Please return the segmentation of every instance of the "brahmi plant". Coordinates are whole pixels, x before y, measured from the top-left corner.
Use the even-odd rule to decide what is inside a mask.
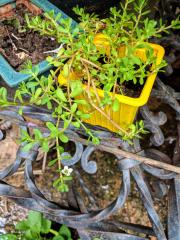
[[[58,168],[59,176],[53,184],[59,191],[64,192],[68,191],[67,181],[72,180],[72,169],[67,167],[63,168],[61,162],[64,150],[63,145],[69,141],[65,131],[70,125],[78,129],[83,128],[88,136],[88,140],[95,144],[99,144],[99,140],[85,124],[83,121],[91,117],[91,112],[85,112],[78,106],[91,107],[105,116],[117,129],[117,133],[123,139],[129,141],[145,133],[143,120],[130,125],[128,129],[125,129],[115,123],[111,118],[108,111],[104,110],[106,106],[110,106],[115,113],[119,108],[119,102],[114,95],[117,93],[123,95],[125,94],[125,83],[130,83],[134,86],[144,84],[146,78],[166,65],[165,61],[158,65],[155,64],[155,57],[148,41],[154,37],[161,37],[161,33],[166,32],[172,28],[180,28],[179,19],[172,21],[169,26],[146,17],[148,12],[145,8],[146,4],[146,0],[126,0],[124,5],[122,5],[120,10],[115,7],[110,9],[110,17],[105,19],[99,19],[97,15],[93,14],[87,14],[84,10],[77,7],[73,10],[79,15],[80,23],[74,26],[70,18],[65,19],[61,18],[61,14],[55,15],[53,11],[45,13],[43,17],[42,16],[30,17],[26,15],[27,28],[40,32],[41,34],[50,36],[58,41],[60,45],[56,56],[47,58],[50,64],[56,68],[56,70],[51,70],[48,76],[38,76],[39,71],[38,67],[33,67],[31,63],[27,62],[23,72],[32,76],[30,80],[26,83],[21,84],[15,94],[14,102],[7,101],[7,90],[3,88],[0,89],[0,100],[1,108],[19,105],[23,106],[30,105],[35,105],[45,107],[52,111],[52,117],[56,119],[56,123],[47,122],[46,126],[49,130],[49,135],[45,137],[39,129],[34,129],[33,134],[23,131],[21,141],[26,143],[24,150],[29,150],[38,142],[44,152],[49,152],[49,142],[56,141],[57,158],[50,161],[49,165],[58,164]],[[146,49],[147,60],[145,61],[136,55],[137,49]],[[97,89],[102,89],[104,92],[104,97],[100,98],[97,93]],[[63,122],[63,127],[59,128],[60,122]],[[78,98],[83,94],[87,98]],[[109,95],[113,92],[113,98]],[[28,102],[26,97],[29,96]],[[19,113],[23,114],[23,110]]]
[[[4,234],[0,235],[0,239],[3,240],[73,240],[72,235],[70,230],[66,225],[62,225],[58,230],[58,231],[52,228],[52,222],[49,220],[43,217],[41,213],[33,211],[29,211],[27,219],[20,221],[16,224],[15,229],[16,231],[13,233]]]

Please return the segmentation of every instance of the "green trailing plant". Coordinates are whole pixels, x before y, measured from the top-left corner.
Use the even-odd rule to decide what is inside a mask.
[[[0,239],[3,240],[73,240],[72,235],[70,230],[66,225],[62,225],[59,229],[58,231],[53,229],[52,227],[52,223],[49,219],[44,218],[42,214],[38,212],[30,211],[26,220],[21,221],[16,224],[15,229],[16,229],[15,233],[12,233],[0,235]]]
[[[61,14],[55,15],[53,11],[44,14],[44,17],[40,16],[30,17],[26,15],[27,28],[40,32],[40,34],[50,36],[57,39],[60,45],[56,56],[47,58],[50,64],[57,68],[55,70],[51,70],[48,76],[38,76],[39,70],[37,66],[33,67],[31,62],[26,63],[23,72],[31,75],[31,79],[26,83],[22,83],[16,92],[13,103],[7,100],[7,90],[3,88],[0,89],[0,104],[1,108],[9,106],[17,106],[35,105],[47,108],[52,111],[53,118],[56,119],[56,123],[47,122],[46,126],[49,130],[49,135],[45,137],[40,130],[34,129],[32,134],[23,131],[21,141],[26,143],[24,150],[29,151],[37,142],[45,153],[49,151],[49,142],[55,141],[55,146],[57,153],[57,158],[50,161],[49,166],[58,164],[58,171],[59,177],[55,180],[54,185],[60,192],[68,192],[68,183],[72,178],[72,169],[67,167],[63,168],[61,162],[64,158],[63,153],[64,151],[63,144],[68,142],[68,138],[66,134],[66,129],[71,125],[77,128],[83,128],[89,137],[87,141],[91,141],[95,144],[99,144],[99,140],[82,121],[90,117],[91,112],[84,112],[80,110],[79,106],[84,106],[88,108],[97,110],[111,122],[118,130],[118,134],[125,140],[130,141],[145,133],[143,120],[130,125],[128,129],[124,130],[113,121],[105,107],[110,105],[115,113],[119,108],[119,103],[115,96],[116,93],[121,94],[125,94],[124,84],[128,82],[134,85],[143,85],[146,78],[151,74],[160,70],[166,64],[164,60],[160,65],[156,65],[155,57],[152,49],[148,43],[153,37],[160,37],[162,33],[167,32],[172,28],[179,28],[179,19],[172,21],[171,25],[167,26],[160,21],[151,20],[146,17],[148,12],[145,8],[146,4],[146,0],[126,0],[125,5],[121,5],[121,11],[114,7],[110,9],[110,17],[105,19],[100,19],[94,14],[87,14],[83,9],[77,8],[73,9],[77,15],[79,15],[80,23],[74,26],[70,18],[63,19]],[[137,49],[146,49],[147,60],[145,61],[136,55]],[[100,98],[97,93],[98,88],[104,89],[104,97]],[[82,94],[86,94],[86,100],[77,97]],[[59,82],[66,80],[66,84],[62,86]],[[23,108],[20,108],[19,113],[23,115]],[[59,128],[60,122],[63,122],[63,128]],[[56,77],[61,73],[59,79]],[[109,93],[113,93],[112,98]],[[133,7],[134,11],[130,11]]]

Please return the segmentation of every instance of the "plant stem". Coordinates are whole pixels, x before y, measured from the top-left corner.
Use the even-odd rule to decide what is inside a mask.
[[[70,94],[70,79],[68,79],[67,84],[67,90],[68,98],[70,106],[71,108],[72,104],[72,100]],[[70,62],[68,71],[70,71],[67,73],[70,73],[71,69],[75,56],[76,55],[73,55]]]
[[[131,33],[133,35],[134,32],[138,26],[139,23],[142,15],[142,11],[143,7],[142,5],[139,10],[138,18],[137,19],[133,29]]]
[[[98,95],[96,87],[93,79],[91,77],[90,79],[90,74],[89,74],[88,87],[88,92],[90,88],[90,83],[92,85],[95,95],[99,105],[100,105],[101,101],[99,95]],[[86,67],[84,68],[88,69],[88,66],[84,63],[82,61],[82,64]],[[89,70],[87,71],[89,72]]]
[[[166,27],[164,26],[162,26],[158,31],[157,29],[156,34],[167,30],[172,28],[173,25],[170,25]]]
[[[96,64],[88,60],[81,57],[80,60],[86,63],[91,65],[100,70],[102,70],[102,68]]]
[[[52,229],[50,229],[49,232],[56,236],[60,235],[59,234],[58,232]]]
[[[113,124],[111,125],[114,125],[120,132],[125,134],[128,135],[128,132],[121,128],[117,123],[113,121],[109,115],[104,112],[104,111],[94,104],[94,103],[91,97],[89,89],[85,92],[87,92],[87,95],[91,105],[106,118]],[[88,79],[88,84],[90,81],[90,74],[88,69],[86,65],[84,65],[87,73]]]
[[[61,169],[61,156],[59,148],[59,139],[60,138],[56,137],[56,148],[57,152],[58,166],[59,170],[62,170]],[[61,182],[62,184],[63,182],[63,177],[61,171],[59,173],[59,174]],[[58,128],[60,120],[58,116],[57,124],[56,122],[56,127]]]

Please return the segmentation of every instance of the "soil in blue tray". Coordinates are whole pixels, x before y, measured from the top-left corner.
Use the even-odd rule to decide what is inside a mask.
[[[33,64],[37,64],[42,61],[45,60],[48,55],[52,55],[52,53],[45,53],[49,51],[56,49],[59,45],[55,39],[47,36],[42,36],[37,32],[27,29],[25,18],[25,14],[32,15],[24,5],[18,5],[15,10],[15,13],[13,17],[6,19],[0,20],[0,52],[6,59],[13,68],[17,71],[21,70],[23,65],[27,60],[31,60]]]

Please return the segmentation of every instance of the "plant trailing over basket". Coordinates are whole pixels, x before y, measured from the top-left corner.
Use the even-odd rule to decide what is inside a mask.
[[[30,211],[26,220],[21,221],[17,223],[16,228],[16,233],[0,235],[0,239],[3,240],[73,240],[72,238],[70,229],[67,226],[63,225],[59,228],[59,231],[54,230],[52,227],[52,222],[49,220],[43,217],[41,213],[32,211]]]
[[[46,126],[49,130],[49,134],[46,138],[38,129],[34,130],[33,136],[24,131],[21,141],[26,143],[25,150],[31,149],[35,143],[39,143],[45,152],[49,152],[49,142],[55,139],[57,154],[57,158],[51,161],[50,165],[58,163],[59,178],[53,184],[59,191],[64,192],[68,191],[67,181],[71,180],[71,174],[72,170],[67,167],[63,169],[61,165],[61,161],[64,157],[63,153],[64,151],[62,143],[67,143],[66,129],[71,125],[77,128],[83,127],[90,139],[94,144],[98,144],[99,140],[83,122],[96,117],[92,114],[99,114],[106,119],[121,137],[125,140],[131,141],[134,137],[140,137],[140,133],[146,133],[142,121],[130,125],[125,127],[118,124],[111,116],[117,114],[121,107],[119,96],[127,95],[126,90],[129,82],[133,89],[139,88],[145,84],[146,80],[158,72],[162,67],[166,65],[165,61],[157,63],[153,48],[147,41],[153,37],[160,37],[160,34],[167,31],[172,28],[179,28],[179,20],[172,21],[170,26],[165,25],[160,21],[159,23],[144,16],[149,12],[145,10],[146,0],[125,0],[125,6],[121,5],[121,11],[114,8],[110,9],[111,17],[101,20],[95,15],[86,14],[83,9],[75,8],[75,12],[80,16],[80,23],[72,28],[72,23],[71,19],[62,19],[60,14],[55,16],[54,12],[45,13],[45,17],[36,16],[32,18],[26,17],[27,24],[30,29],[37,31],[44,35],[55,37],[61,46],[56,57],[48,57],[47,60],[57,69],[53,71],[47,76],[38,77],[38,67],[33,68],[31,62],[27,62],[24,73],[31,74],[32,78],[26,83],[22,83],[16,93],[14,102],[7,101],[7,92],[4,88],[0,89],[0,101],[1,107],[19,105],[18,99],[22,106],[29,105],[47,106],[48,109],[52,110],[52,116],[57,120],[56,124],[47,121]],[[59,124],[63,120],[63,128],[59,129]],[[29,102],[25,100],[24,95],[29,96]],[[99,94],[99,92],[103,90],[103,94]],[[134,12],[129,10],[134,8]],[[130,109],[129,112],[134,111]]]

